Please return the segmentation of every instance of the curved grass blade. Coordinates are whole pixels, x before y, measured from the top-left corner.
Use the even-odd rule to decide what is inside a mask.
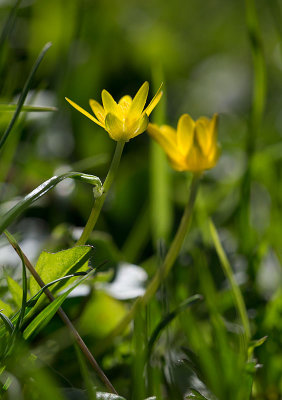
[[[27,105],[22,107],[20,111],[21,112],[47,112],[55,111],[59,110],[55,107],[31,106]],[[9,112],[14,111],[17,109],[18,105],[16,104],[0,104],[0,112]]]
[[[12,334],[14,330],[14,326],[11,320],[4,314],[0,311],[0,317],[4,323],[5,327],[10,334]]]
[[[69,294],[80,284],[88,278],[88,277],[94,273],[94,269],[87,274],[83,277],[74,283],[66,292],[62,294],[47,306],[28,326],[24,331],[23,335],[24,339],[28,339],[33,333],[38,332],[51,320],[57,311],[63,303]]]
[[[9,124],[0,141],[0,151],[1,149],[5,143],[13,127],[16,122],[21,110],[27,95],[32,82],[32,80],[45,54],[50,47],[52,43],[47,43],[43,48],[36,61],[31,70],[18,101],[16,110]]]
[[[166,328],[170,322],[188,307],[203,299],[203,296],[199,294],[195,294],[197,295],[192,296],[184,301],[180,305],[167,315],[165,317],[157,326],[153,332],[148,343],[148,357],[149,357],[152,351],[154,345],[156,341],[162,330]]]
[[[10,210],[3,216],[1,216],[0,230],[0,234],[8,227],[13,220],[17,217],[28,207],[34,202],[38,199],[56,186],[60,182],[65,179],[70,178],[91,184],[95,186],[96,192],[100,193],[102,189],[102,184],[99,178],[95,176],[77,172],[69,172],[62,175],[52,177],[52,178],[46,181],[39,186],[26,196],[20,201]]]

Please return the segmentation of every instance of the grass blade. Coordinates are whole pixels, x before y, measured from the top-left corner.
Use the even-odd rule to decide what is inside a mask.
[[[236,281],[230,264],[223,248],[220,241],[217,231],[212,221],[213,220],[209,220],[209,226],[213,242],[225,274],[229,282],[237,309],[238,313],[240,316],[244,329],[247,343],[250,339],[251,335],[249,321],[244,300],[242,294],[238,285]]]
[[[18,101],[17,107],[15,112],[9,124],[0,141],[0,150],[1,150],[7,139],[14,125],[15,124],[20,113],[25,100],[29,90],[30,89],[33,78],[41,62],[45,55],[45,54],[50,47],[52,43],[47,43],[43,48],[31,70]]]
[[[90,175],[77,172],[69,172],[62,175],[52,177],[52,178],[46,181],[39,186],[26,196],[20,201],[10,210],[3,216],[1,217],[0,230],[1,234],[10,224],[17,217],[28,207],[42,196],[52,189],[60,182],[65,179],[70,178],[74,179],[94,185],[98,193],[101,189],[102,185],[100,180],[98,177]]]
[[[202,298],[204,297],[199,294],[190,297],[183,302],[171,312],[165,316],[161,322],[157,325],[150,338],[148,345],[148,355],[149,357],[151,353],[154,345],[158,337],[164,329],[168,326],[170,322],[176,318],[180,313],[186,310],[186,308],[191,306],[200,300],[204,299]]]
[[[55,107],[31,106],[27,105],[22,107],[20,111],[21,112],[47,112],[55,111],[59,110]],[[9,112],[14,111],[17,109],[18,105],[16,104],[0,104],[0,112]]]

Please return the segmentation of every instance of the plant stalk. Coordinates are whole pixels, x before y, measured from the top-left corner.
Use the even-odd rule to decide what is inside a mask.
[[[109,170],[102,188],[103,192],[101,196],[95,199],[94,204],[87,222],[85,226],[81,236],[75,245],[84,245],[89,238],[94,228],[99,216],[100,212],[102,208],[108,192],[116,176],[121,157],[125,142],[120,141],[117,142],[115,152]]]

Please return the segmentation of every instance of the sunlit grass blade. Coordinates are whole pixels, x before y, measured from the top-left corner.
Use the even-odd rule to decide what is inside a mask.
[[[11,131],[17,120],[20,113],[25,100],[32,83],[33,78],[41,62],[45,55],[45,54],[50,47],[52,43],[47,43],[43,48],[31,70],[18,101],[17,107],[11,120],[6,130],[1,138],[0,143],[0,150],[1,150],[7,139]]]
[[[55,107],[31,106],[25,105],[27,106],[22,106],[20,112],[51,112],[59,110]],[[18,105],[16,104],[0,104],[0,112],[9,112],[14,111],[17,109]]]
[[[81,173],[77,172],[69,172],[62,175],[56,176],[53,177],[43,183],[26,196],[20,201],[10,210],[6,214],[1,216],[0,231],[1,234],[14,220],[16,218],[34,202],[44,195],[50,190],[54,188],[58,183],[65,179],[70,178],[74,179],[91,184],[95,187],[98,193],[102,186],[100,179],[95,176]]]
[[[244,330],[247,343],[251,336],[250,326],[245,304],[242,294],[238,285],[236,281],[230,264],[223,248],[220,241],[217,231],[212,221],[213,220],[209,220],[209,226],[213,242],[225,274],[230,284],[237,310],[240,316]]]
[[[148,355],[149,357],[153,349],[155,343],[157,339],[161,333],[169,324],[171,322],[182,312],[197,302],[203,299],[203,296],[197,294],[187,299],[162,319],[162,321],[157,325],[152,334],[148,343]]]

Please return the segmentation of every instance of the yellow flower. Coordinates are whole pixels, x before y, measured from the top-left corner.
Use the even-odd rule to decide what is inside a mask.
[[[219,155],[219,146],[217,142],[217,125],[218,115],[214,114],[213,118],[209,119],[205,117],[201,117],[195,121],[186,113],[180,117],[176,130],[168,125],[158,126],[154,124],[149,124],[147,129],[150,135],[162,146],[168,157],[173,168],[179,171],[185,171],[200,172],[212,168],[216,165]]]
[[[149,87],[148,82],[145,82],[138,91],[133,99],[128,95],[121,98],[117,104],[110,93],[105,90],[102,91],[102,99],[103,107],[97,101],[90,99],[90,106],[96,118],[68,98],[65,99],[75,108],[97,124],[104,128],[109,134],[111,138],[117,141],[127,141],[145,131],[149,122],[148,117],[159,101],[162,95],[161,86],[154,97],[147,107],[143,110],[147,99]]]

